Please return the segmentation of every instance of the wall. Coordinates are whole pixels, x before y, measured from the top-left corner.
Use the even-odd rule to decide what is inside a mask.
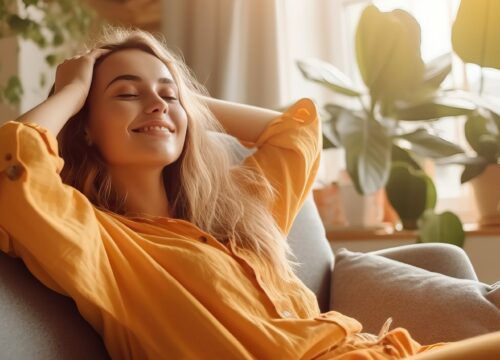
[[[9,38],[4,38],[0,39],[0,84],[4,85],[10,76],[17,74],[19,65],[18,61],[18,54],[19,48],[17,39],[13,37]],[[9,119],[15,118],[19,112],[18,107],[12,107],[2,103],[0,103],[0,124]]]
[[[46,63],[44,59],[48,51],[44,51],[40,49],[32,42],[14,38],[0,39],[0,54],[6,54],[6,56],[2,56],[0,63],[1,68],[0,77],[0,82],[4,85],[9,77],[17,74],[19,77],[23,86],[24,93],[18,106],[8,106],[4,104],[0,104],[0,124],[8,120],[13,120],[19,115],[29,110],[44,100],[47,96],[54,79],[55,69],[49,67]],[[46,77],[45,85],[41,87],[40,80],[42,75]]]

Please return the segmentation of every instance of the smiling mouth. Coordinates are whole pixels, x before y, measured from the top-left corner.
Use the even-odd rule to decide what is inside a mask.
[[[144,134],[151,133],[159,133],[157,132],[166,133],[173,133],[167,127],[161,126],[148,126],[141,128],[137,129],[133,129],[132,131],[138,133],[146,133]]]

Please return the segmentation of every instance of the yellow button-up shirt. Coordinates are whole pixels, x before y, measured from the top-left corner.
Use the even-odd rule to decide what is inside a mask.
[[[333,311],[321,314],[315,296],[298,278],[292,283],[269,283],[252,255],[222,243],[190,222],[180,219],[160,217],[128,218],[98,209],[78,190],[63,183],[59,174],[65,162],[58,154],[57,139],[45,129],[35,124],[10,121],[0,127],[0,250],[23,259],[30,271],[46,286],[73,299],[82,315],[102,337],[109,354],[116,359],[202,358],[213,359],[313,359],[349,335],[362,329],[356,320]],[[286,112],[271,121],[255,143],[241,142],[246,146],[256,146],[256,152],[244,159],[244,163],[265,175],[278,189],[279,194],[271,210],[281,230],[287,235],[297,214],[311,189],[319,166],[322,143],[321,125],[314,104],[307,98],[294,103]],[[292,287],[300,290],[300,297],[287,294]],[[272,295],[278,293],[286,295],[278,298]]]

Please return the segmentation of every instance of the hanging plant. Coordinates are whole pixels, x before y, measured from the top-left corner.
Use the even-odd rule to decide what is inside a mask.
[[[93,24],[97,19],[95,13],[81,1],[73,0],[0,0],[0,39],[5,38],[16,37],[33,42],[41,49],[47,49],[47,54],[44,60],[49,66],[53,67],[74,52],[82,41],[89,33]],[[14,75],[7,79],[4,83],[0,83],[0,102],[12,105],[19,104],[23,91],[23,87],[18,76]],[[40,75],[40,87],[45,84],[45,74]],[[0,72],[2,61],[0,57]]]

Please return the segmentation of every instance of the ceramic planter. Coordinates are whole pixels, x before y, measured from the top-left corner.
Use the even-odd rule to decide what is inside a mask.
[[[500,226],[500,165],[492,164],[487,167],[485,171],[478,176],[472,179],[471,183],[474,193],[479,216],[478,221],[480,225],[491,226]]]
[[[339,181],[331,183],[320,189],[315,189],[313,192],[314,199],[326,230],[349,227],[360,228],[370,228],[382,226],[384,218],[385,194],[384,188],[372,194],[362,195],[358,194],[348,176],[346,171],[342,171],[339,176]]]

